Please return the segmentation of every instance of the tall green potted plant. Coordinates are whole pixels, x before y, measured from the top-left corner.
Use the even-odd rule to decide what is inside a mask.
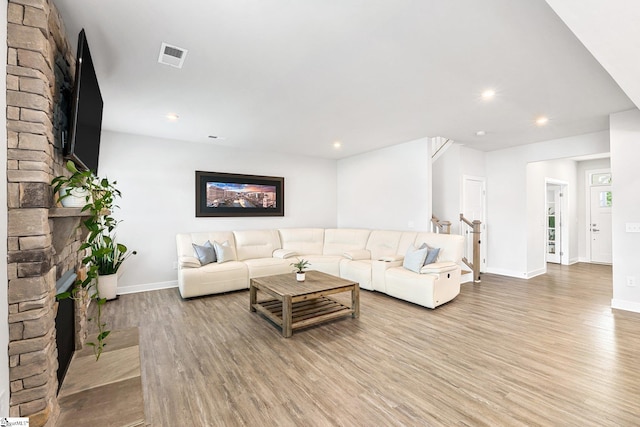
[[[58,200],[64,200],[71,192],[59,191],[64,188],[71,189],[78,189],[77,193],[84,194],[84,204],[81,210],[86,216],[82,223],[88,231],[87,240],[80,246],[79,251],[84,252],[82,262],[87,270],[86,279],[77,281],[71,291],[57,295],[57,299],[71,298],[82,299],[87,295],[96,302],[97,308],[95,319],[98,330],[96,342],[87,342],[87,345],[93,346],[95,355],[98,360],[104,348],[106,338],[110,332],[106,327],[106,323],[102,322],[101,311],[107,299],[102,295],[98,286],[98,280],[100,272],[117,271],[121,264],[136,251],[128,251],[124,245],[116,243],[112,236],[118,221],[112,216],[112,212],[117,206],[114,201],[122,195],[116,186],[116,181],[111,182],[107,179],[98,177],[88,170],[84,171],[78,170],[74,163],[70,161],[66,165],[66,169],[70,172],[69,176],[58,176],[52,180],[53,191],[59,194]]]
[[[116,241],[114,236],[103,234],[96,238],[92,243],[86,242],[81,247],[89,250],[89,254],[84,258],[83,263],[88,264],[90,263],[96,266],[98,275],[97,282],[97,291],[99,296],[108,300],[116,299],[117,293],[117,287],[118,271],[123,262],[132,255],[136,255],[137,251],[129,251],[126,246]]]

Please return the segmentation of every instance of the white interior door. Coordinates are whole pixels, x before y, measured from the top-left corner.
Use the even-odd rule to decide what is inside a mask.
[[[591,188],[590,207],[590,226],[591,262],[612,264],[612,237],[611,214],[612,197],[611,186],[595,186]]]
[[[464,176],[463,181],[463,197],[462,212],[467,219],[471,221],[478,220],[482,222],[481,229],[481,262],[480,271],[484,273],[486,264],[486,225],[485,212],[486,182],[484,177],[478,177]],[[470,235],[466,239],[465,257],[469,260],[473,260],[473,240]]]

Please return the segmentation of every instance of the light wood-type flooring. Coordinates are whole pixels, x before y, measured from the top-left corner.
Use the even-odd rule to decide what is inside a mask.
[[[125,295],[106,305],[105,318],[113,330],[138,326],[146,422],[152,426],[640,426],[640,314],[610,309],[612,291],[611,266],[580,264],[569,266],[549,265],[549,273],[526,281],[484,273],[482,284],[464,283],[460,296],[433,311],[374,292],[361,291],[360,318],[345,318],[296,332],[291,338],[283,338],[279,330],[258,314],[249,312],[249,291],[182,300],[176,289]]]
[[[109,337],[110,345],[106,347],[97,364],[93,349],[86,345],[82,350],[75,353],[58,396],[60,407],[60,415],[55,426],[91,427],[95,426],[106,427],[129,427],[145,425],[145,418],[140,365],[138,331],[136,327],[112,332]]]

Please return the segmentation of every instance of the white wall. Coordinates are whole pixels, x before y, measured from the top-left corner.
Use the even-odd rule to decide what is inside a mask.
[[[338,226],[344,228],[370,228],[404,230],[410,229],[428,230],[431,216],[431,175],[429,139],[425,138],[343,159],[338,161]]]
[[[459,215],[461,212],[461,164],[462,166],[461,156],[462,146],[454,143],[437,159],[433,162],[432,169],[432,213],[442,221],[451,221],[451,234],[459,234]]]
[[[563,215],[563,231],[568,231],[567,236],[569,240],[566,256],[562,261],[569,260],[569,264],[577,262],[578,254],[577,190],[577,166],[575,161],[569,160],[552,160],[554,161],[535,162],[527,164],[527,241],[527,267],[528,277],[546,273],[546,244],[547,222],[545,199],[547,181],[561,181],[567,184],[567,190],[564,194],[567,208]]]
[[[605,131],[503,149],[486,153],[487,197],[487,222],[489,226],[487,232],[487,272],[525,278],[529,277],[527,250],[528,229],[527,224],[527,188],[526,167],[527,163],[601,153],[609,151],[609,133]]]
[[[613,198],[612,211],[613,276],[613,292],[612,307],[640,312],[640,233],[629,233],[625,231],[625,223],[640,223],[640,170],[638,166],[640,158],[640,111],[636,109],[629,111],[610,115],[611,151],[612,185]],[[632,287],[626,285],[628,276],[636,279],[636,286]]]
[[[590,212],[590,195],[586,195],[588,190],[590,193],[590,187],[587,183],[587,172],[593,170],[610,169],[611,165],[610,158],[597,159],[577,162],[577,203],[578,235],[578,256],[580,262],[590,262],[590,228],[588,223]]]
[[[433,163],[432,183],[433,193],[432,210],[439,219],[451,221],[451,234],[459,234],[459,215],[462,211],[463,178],[465,175],[479,177],[486,177],[485,168],[485,153],[459,144],[453,144],[446,152]]]
[[[6,67],[7,49],[7,26],[2,24],[0,31],[0,58],[4,58],[0,62],[0,85],[2,89],[0,95],[0,119],[3,129],[0,133],[0,176],[0,182],[5,183],[0,194],[0,216],[0,259],[7,260],[7,202],[6,181],[7,141],[6,118]],[[7,264],[4,260],[0,265],[0,321],[0,348],[5,350],[0,352],[0,416],[9,416],[9,361],[8,352],[9,338],[8,315],[8,299]],[[0,4],[0,22],[7,23],[8,2],[3,0]]]
[[[123,197],[118,204],[122,208],[115,212],[115,217],[123,220],[117,231],[118,240],[139,252],[122,266],[118,292],[122,293],[176,286],[177,274],[174,265],[176,258],[175,235],[180,232],[298,227],[336,227],[336,160],[232,149],[214,145],[193,143],[103,131],[100,153],[99,175],[117,181]],[[195,218],[195,170],[285,177],[285,217],[224,218]]]

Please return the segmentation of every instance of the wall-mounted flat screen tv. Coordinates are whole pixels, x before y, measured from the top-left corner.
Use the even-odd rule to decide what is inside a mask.
[[[65,157],[72,160],[79,168],[91,170],[97,174],[99,153],[103,107],[103,102],[92,60],[86,35],[84,29],[79,33],[78,40],[77,59],[74,86],[72,94],[70,121],[69,138],[64,148]]]

